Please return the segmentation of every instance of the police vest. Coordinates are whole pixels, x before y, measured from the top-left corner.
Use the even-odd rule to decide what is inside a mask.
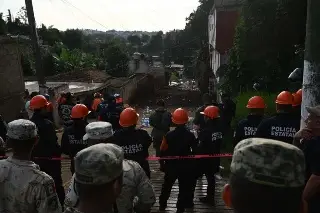
[[[133,155],[139,153],[143,151],[143,145],[141,144],[132,144],[130,145],[126,145],[122,146],[122,150],[123,149],[125,155]]]
[[[244,136],[254,136],[257,130],[257,127],[247,126],[246,125],[243,129],[244,133]]]
[[[82,140],[84,139],[77,139],[76,140],[75,135],[68,135],[69,143],[71,145],[87,145],[87,142],[85,141]]]
[[[293,138],[297,131],[294,127],[289,127],[273,126],[272,124],[271,128],[270,133],[271,136],[278,137],[282,137]]]

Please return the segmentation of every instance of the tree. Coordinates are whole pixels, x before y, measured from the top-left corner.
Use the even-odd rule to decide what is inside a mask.
[[[46,44],[52,46],[57,42],[62,42],[62,35],[60,31],[52,26],[50,26],[47,28],[43,23],[41,27],[41,28],[38,29],[38,33],[41,39],[43,40],[44,44]]]
[[[3,13],[0,13],[0,35],[2,35],[6,34],[7,30],[6,23],[3,19]]]
[[[22,8],[18,11],[17,16],[17,18],[23,23],[21,24],[27,25],[28,23],[28,18],[27,11],[25,7],[20,7]]]
[[[141,37],[141,41],[142,43],[146,43],[149,42],[150,38],[150,36],[146,34],[143,34]]]
[[[117,77],[123,77],[127,75],[128,71],[128,65],[129,59],[127,55],[119,45],[115,44],[111,45],[105,50],[105,52],[106,61],[107,65],[106,72],[112,76]]]
[[[147,52],[150,54],[160,55],[163,50],[163,33],[164,32],[160,31],[151,37],[150,41],[147,46]]]
[[[230,53],[229,65],[227,71],[224,76],[225,81],[224,84],[228,84],[234,92],[238,92],[240,87],[245,88],[252,88],[253,82],[259,82],[267,85],[268,92],[277,91],[283,89],[283,82],[286,81],[287,77],[292,70],[297,67],[301,67],[303,62],[296,54],[297,47],[301,48],[304,44],[306,15],[306,1],[302,0],[281,0],[277,1],[247,1],[243,7],[240,20],[236,30],[234,45]]]
[[[128,36],[127,40],[133,45],[138,46],[142,45],[141,44],[141,40],[139,36],[135,35],[132,35]]]
[[[82,49],[83,41],[83,34],[81,30],[77,29],[68,29],[64,32],[63,39],[62,38],[63,42],[69,49]]]

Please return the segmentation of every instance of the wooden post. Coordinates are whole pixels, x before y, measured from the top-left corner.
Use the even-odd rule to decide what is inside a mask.
[[[27,10],[28,20],[31,32],[31,38],[33,47],[34,57],[35,57],[36,73],[38,78],[39,86],[39,90],[40,94],[45,94],[47,91],[45,84],[45,78],[44,73],[42,67],[41,54],[38,37],[37,33],[36,24],[35,20],[33,7],[32,0],[25,0],[26,10]]]

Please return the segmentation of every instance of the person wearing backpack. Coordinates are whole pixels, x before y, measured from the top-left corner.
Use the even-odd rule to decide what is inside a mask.
[[[170,131],[171,121],[171,113],[166,110],[164,99],[163,101],[162,99],[157,101],[156,106],[157,104],[157,107],[154,113],[150,115],[149,122],[150,124],[153,128],[151,134],[151,135],[153,139],[153,146],[156,151],[156,156],[160,156],[160,147],[162,140],[166,133]]]

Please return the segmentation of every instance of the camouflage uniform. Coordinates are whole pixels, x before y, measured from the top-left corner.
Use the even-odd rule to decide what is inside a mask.
[[[117,207],[119,213],[129,213],[133,212],[133,208],[142,211],[148,210],[152,207],[156,200],[152,185],[149,179],[139,164],[133,161],[128,160],[124,160],[123,163],[124,172],[123,177],[123,186],[122,191],[120,195],[117,199]],[[65,202],[65,207],[74,207],[78,202],[78,198],[77,193],[74,186],[74,176],[73,176],[69,187]],[[137,196],[137,199],[134,197]]]
[[[40,170],[38,165],[37,165],[31,161],[19,160],[13,157],[10,157],[4,160],[0,160],[0,192],[1,190],[0,199],[0,212],[15,213],[31,213],[35,212],[44,213],[61,213],[62,211],[55,189],[54,181],[50,176]],[[8,128],[7,137],[11,139],[24,141],[37,137],[37,130],[35,124],[29,120],[14,120],[8,124]]]
[[[103,185],[112,181],[118,178],[123,172],[123,164],[124,154],[122,150],[119,146],[112,144],[105,144],[101,143],[89,147],[78,152],[75,158],[75,173],[74,178],[77,183],[81,184],[98,186],[99,185]],[[80,212],[72,207],[68,207],[64,213]]]
[[[149,179],[146,175],[144,171],[139,164],[133,161],[127,160],[123,160],[123,186],[122,191],[116,202],[118,211],[120,213],[131,213],[134,209],[138,212],[144,212],[149,210],[153,205],[156,201],[155,194],[151,183]],[[84,136],[84,140],[93,139],[106,139],[112,137],[112,128],[110,123],[104,122],[94,122],[89,124],[86,128],[86,135]],[[65,207],[75,207],[78,202],[78,198],[77,193],[74,186],[74,180],[75,176],[73,176],[67,194],[65,202]]]
[[[298,148],[292,145],[275,140],[258,138],[250,138],[242,141],[235,147],[230,169],[233,174],[237,175],[237,177],[242,177],[254,183],[276,187],[302,187],[305,183],[305,160],[303,152]]]

